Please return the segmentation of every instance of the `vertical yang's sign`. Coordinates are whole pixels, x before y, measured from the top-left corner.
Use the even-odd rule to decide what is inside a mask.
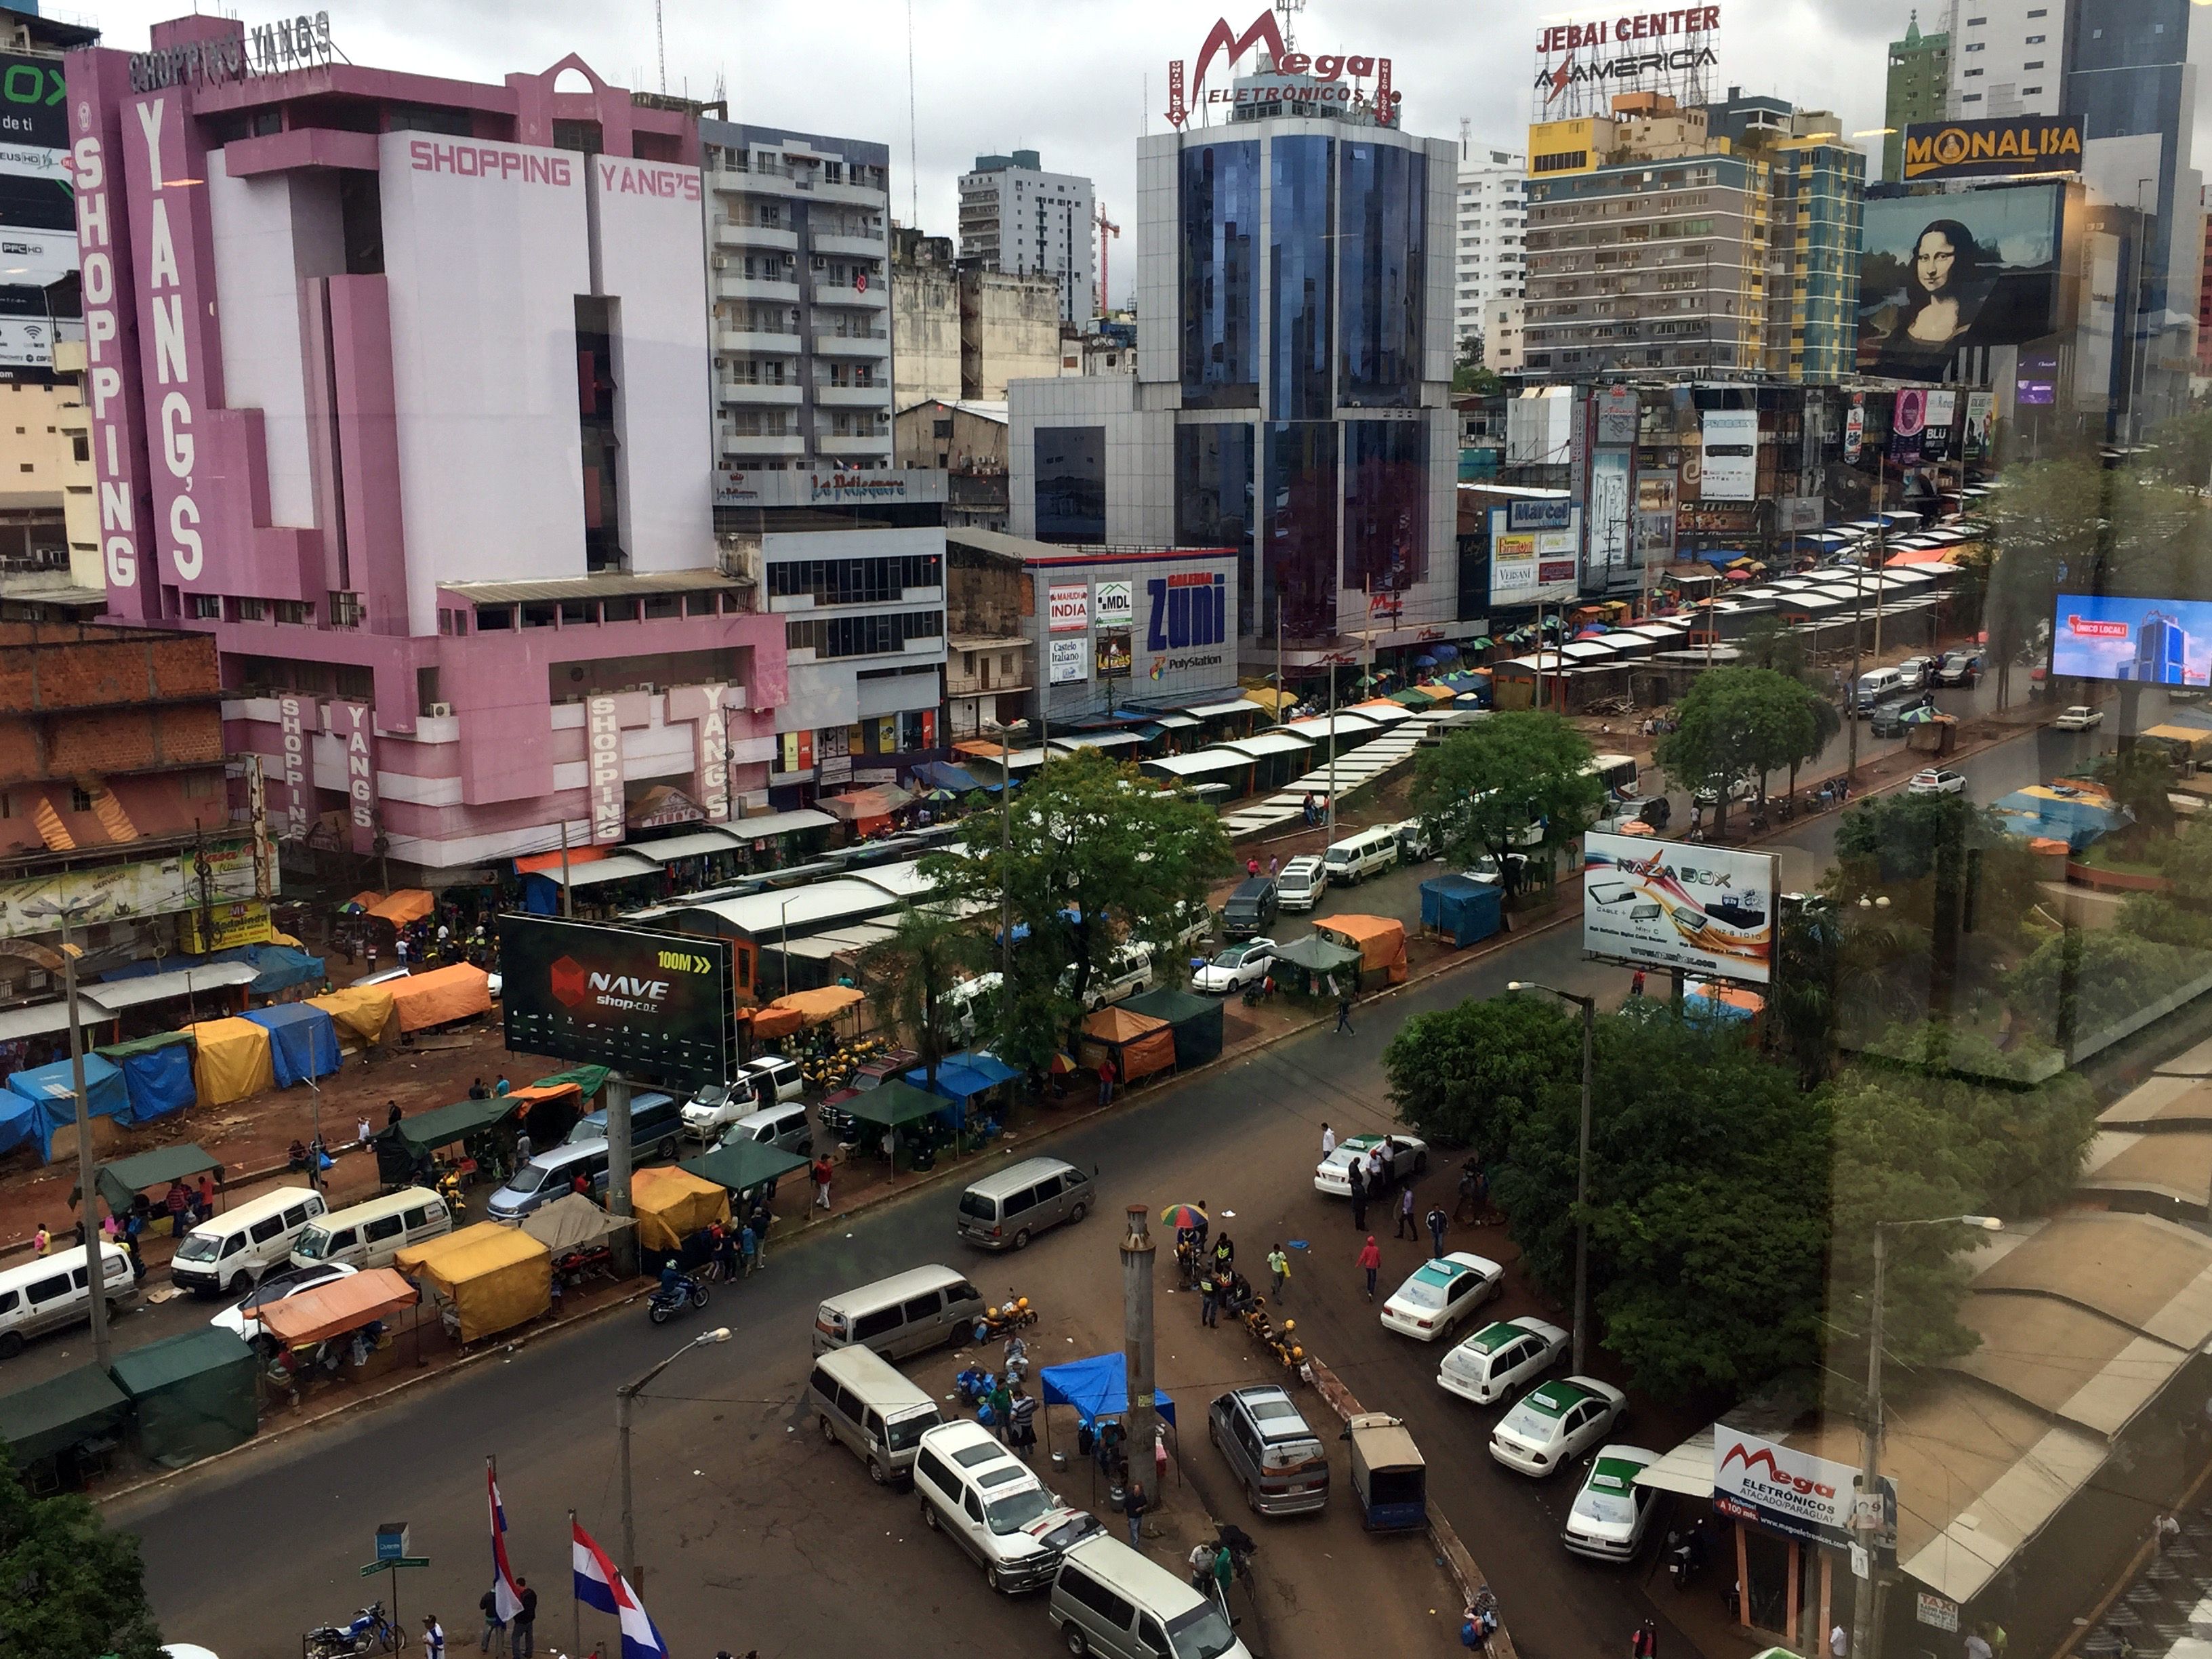
[[[374,720],[368,705],[352,702],[334,702],[329,706],[331,727],[343,750],[353,850],[362,854],[372,853],[377,831],[377,804],[374,782]]]

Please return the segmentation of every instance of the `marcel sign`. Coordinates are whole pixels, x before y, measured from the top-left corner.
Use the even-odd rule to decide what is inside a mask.
[[[1169,66],[1169,107],[1165,114],[1171,126],[1183,128],[1199,103],[1231,105],[1240,101],[1235,90],[1218,88],[1200,98],[1208,70],[1218,55],[1231,66],[1256,47],[1264,47],[1275,75],[1309,78],[1325,88],[1342,88],[1340,98],[1317,88],[1309,100],[1281,88],[1261,94],[1266,101],[1311,101],[1319,103],[1370,104],[1378,125],[1396,125],[1396,106],[1401,97],[1391,86],[1392,59],[1367,55],[1328,53],[1310,54],[1287,49],[1273,10],[1264,11],[1241,33],[1232,29],[1225,19],[1218,19],[1203,40],[1186,90],[1185,61],[1176,59]],[[1344,83],[1363,82],[1371,76],[1376,82],[1371,95]]]

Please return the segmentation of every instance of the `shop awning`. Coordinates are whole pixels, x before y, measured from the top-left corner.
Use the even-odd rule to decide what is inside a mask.
[[[502,1121],[522,1103],[515,1094],[480,1100],[466,1099],[401,1119],[398,1127],[403,1139],[419,1151],[428,1152],[458,1142]]]
[[[680,1164],[680,1169],[716,1184],[732,1193],[741,1193],[808,1166],[807,1158],[770,1144],[740,1142],[726,1146]]]
[[[866,999],[864,994],[853,988],[833,986],[815,989],[790,993],[775,999],[769,1007],[796,1011],[807,1024],[821,1024],[832,1019]]]
[[[1084,747],[1104,749],[1139,745],[1143,740],[1133,732],[1123,731],[1083,732],[1052,738],[1048,747],[1071,752]]]
[[[580,867],[572,863],[565,876],[557,864],[552,868],[533,872],[555,884],[573,890],[611,882],[662,873],[660,864],[627,849]]]
[[[1226,742],[1218,746],[1223,750],[1256,757],[1274,754],[1302,753],[1313,746],[1310,739],[1293,732],[1263,729],[1251,736]]]
[[[1714,1488],[1715,1426],[1709,1424],[1638,1473],[1634,1479],[1638,1486],[1701,1499],[1711,1499]]]
[[[632,843],[623,849],[625,854],[663,865],[677,860],[732,852],[740,845],[735,837],[718,829],[707,829],[684,835],[644,843]]]
[[[597,862],[607,858],[615,848],[586,845],[560,851],[518,857],[513,861],[518,876],[561,871],[565,863],[572,871],[581,865]]]
[[[829,828],[836,822],[828,812],[802,808],[730,821],[729,831],[741,840],[762,838],[804,830]]]
[[[188,1180],[204,1172],[212,1172],[220,1181],[224,1166],[194,1144],[188,1144],[161,1148],[100,1165],[96,1178],[99,1195],[112,1214],[125,1214],[137,1194],[167,1188],[172,1181]]]
[[[88,992],[100,1006],[113,1012],[152,1002],[191,995],[210,995],[218,991],[251,984],[258,975],[259,970],[246,962],[216,962],[200,967],[100,981],[91,988],[81,988],[81,998]]]
[[[945,1097],[921,1090],[894,1078],[874,1089],[856,1093],[850,1099],[840,1102],[838,1109],[858,1119],[884,1128],[894,1128],[947,1109]]]
[[[70,1019],[65,1000],[0,1011],[0,1042],[66,1031]],[[79,997],[79,1018],[81,1024],[95,1024],[112,1017],[82,989]]]
[[[368,914],[400,927],[425,918],[431,913],[434,903],[432,895],[425,889],[403,889],[394,892],[368,907]]]
[[[1235,700],[1210,704],[1189,707],[1183,712],[1200,720],[1233,714],[1261,713],[1260,705],[1247,696],[1241,696]]]
[[[370,1268],[304,1291],[260,1310],[256,1316],[264,1329],[289,1347],[316,1342],[356,1331],[368,1324],[415,1306],[421,1297],[416,1285],[390,1267]]]
[[[1251,757],[1224,745],[1189,754],[1154,757],[1141,763],[1155,773],[1179,778],[1240,769],[1251,765]]]

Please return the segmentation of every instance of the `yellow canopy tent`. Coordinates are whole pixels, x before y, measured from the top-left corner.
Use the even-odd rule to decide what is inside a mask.
[[[670,1166],[651,1166],[635,1170],[632,1178],[632,1204],[641,1248],[673,1252],[681,1249],[684,1241],[715,1221],[730,1221],[729,1192],[720,1185]]]
[[[443,1304],[454,1310],[464,1344],[507,1330],[547,1311],[550,1304],[550,1253],[544,1244],[520,1230],[485,1221],[396,1254],[395,1265],[400,1272],[420,1281]]]
[[[275,1087],[275,1076],[267,1028],[240,1018],[228,1018],[188,1024],[182,1029],[194,1042],[193,1073],[198,1103],[203,1106],[228,1104]]]
[[[307,999],[310,1005],[328,1012],[342,1034],[342,1043],[349,1038],[365,1047],[372,1047],[396,1040],[398,1032],[394,1000],[388,985],[340,989]]]
[[[458,963],[387,983],[394,1002],[400,1027],[404,1032],[414,1032],[489,1011],[489,976],[485,970],[469,963]]]
[[[432,896],[427,890],[403,888],[368,906],[368,914],[389,922],[396,927],[423,919],[431,913],[434,904]]]
[[[1314,925],[1316,935],[1360,951],[1362,978],[1379,974],[1381,982],[1401,983],[1407,977],[1407,960],[1404,923],[1394,919],[1370,915],[1346,914],[1332,916]]]
[[[765,1041],[791,1034],[803,1029],[807,1021],[797,1008],[767,1006],[751,1010],[739,1010],[739,1016],[748,1021],[751,1036],[755,1041]]]

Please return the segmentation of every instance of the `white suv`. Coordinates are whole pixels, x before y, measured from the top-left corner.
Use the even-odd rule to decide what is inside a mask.
[[[1312,910],[1328,885],[1327,870],[1321,858],[1310,854],[1295,857],[1285,864],[1277,879],[1278,908],[1284,910]]]
[[[1066,1548],[1103,1529],[1091,1515],[1064,1504],[1020,1459],[977,1422],[962,1420],[930,1428],[922,1434],[913,1471],[924,1521],[931,1530],[948,1533],[983,1567],[991,1587],[1010,1595],[1042,1589],[1050,1584]]]

